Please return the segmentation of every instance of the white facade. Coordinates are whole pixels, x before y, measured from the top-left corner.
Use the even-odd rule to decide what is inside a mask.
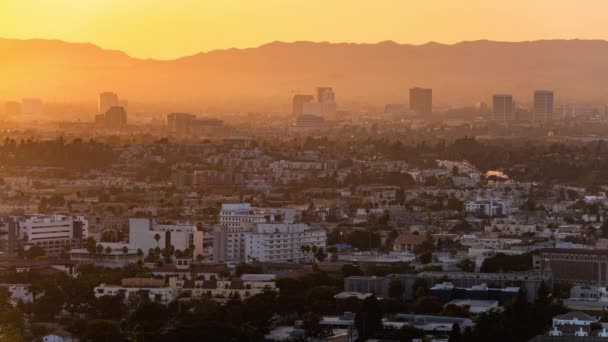
[[[199,233],[196,226],[188,223],[168,224],[159,224],[150,219],[144,218],[131,218],[129,221],[129,249],[135,250],[140,249],[146,254],[150,248],[154,249],[158,247],[162,249],[172,246],[177,250],[183,251],[191,246],[196,250],[202,250],[202,245],[198,246],[196,244],[202,244],[202,239],[194,237]],[[158,235],[158,241],[155,239]]]
[[[253,207],[248,203],[239,203],[235,204],[223,204],[219,217],[220,226],[214,233],[213,257],[216,262],[231,261],[238,262],[245,261],[246,257],[245,250],[245,234],[253,229],[256,224],[264,223],[277,222],[292,223],[295,219],[297,210],[289,208],[257,208]]]
[[[33,246],[39,246],[46,250],[47,254],[52,255],[57,255],[68,245],[71,247],[79,247],[88,236],[88,221],[82,216],[74,217],[59,215],[36,215],[26,218],[19,222],[19,238],[24,241],[26,248]]]
[[[244,234],[246,256],[245,261],[249,262],[256,261],[264,262],[268,261],[273,262],[291,262],[309,260],[313,258],[312,252],[305,253],[300,250],[303,245],[326,249],[326,231],[312,228],[305,224],[257,224],[253,230]]]
[[[141,291],[146,291],[151,301],[158,301],[166,304],[172,301],[176,298],[176,290],[169,287],[127,287],[116,285],[111,285],[101,284],[94,288],[94,294],[97,299],[103,296],[111,296],[124,295],[124,300],[127,301],[130,296],[138,296]]]
[[[483,201],[473,201],[465,203],[465,208],[466,212],[470,212],[482,214],[489,216],[494,216],[507,215],[511,212],[509,203],[504,201],[481,200]]]

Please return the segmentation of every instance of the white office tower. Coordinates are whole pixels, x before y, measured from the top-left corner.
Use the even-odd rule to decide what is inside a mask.
[[[82,216],[75,217],[59,215],[34,215],[19,221],[19,237],[23,242],[25,250],[33,246],[38,246],[44,249],[49,256],[54,256],[58,255],[64,250],[67,245],[70,248],[77,248],[82,247],[84,241],[88,236],[88,221]]]
[[[326,232],[321,229],[316,229],[311,227],[306,224],[270,223],[271,224],[260,223],[255,225],[251,231],[244,234],[244,246],[246,253],[246,262],[293,262],[310,261],[315,257],[311,251],[303,252],[301,247],[306,246],[326,249]]]
[[[154,249],[158,247],[162,250],[171,246],[176,250],[184,251],[186,249],[192,247],[196,250],[202,251],[202,239],[199,235],[203,235],[203,232],[199,232],[195,225],[190,223],[161,224],[147,218],[131,218],[129,221],[129,249],[140,249],[147,254],[149,249]]]

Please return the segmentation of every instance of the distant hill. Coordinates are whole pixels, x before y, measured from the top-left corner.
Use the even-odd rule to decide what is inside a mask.
[[[510,43],[487,41],[464,42],[451,45],[432,43],[417,46],[394,43],[390,41],[373,44],[345,44],[299,42],[289,43],[275,42],[255,48],[218,50],[167,61],[135,59],[122,52],[105,50],[93,45],[46,40],[22,40],[0,39],[0,100],[17,99],[34,95],[51,102],[95,102],[97,93],[108,89],[117,92],[136,106],[159,106],[181,110],[220,108],[228,110],[277,110],[287,108],[293,93],[313,93],[316,86],[333,86],[336,92],[337,101],[345,106],[352,103],[382,105],[388,102],[408,102],[408,88],[415,86],[434,88],[434,98],[438,104],[461,103],[466,104],[482,100],[489,101],[493,93],[513,93],[517,102],[529,103],[533,89],[553,89],[558,102],[582,101],[608,104],[608,42],[597,40],[554,40]]]

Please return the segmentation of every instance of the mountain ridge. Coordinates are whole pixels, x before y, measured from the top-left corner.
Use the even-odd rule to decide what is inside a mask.
[[[185,110],[213,107],[233,111],[266,110],[270,111],[287,110],[293,93],[314,93],[316,86],[334,86],[339,104],[344,108],[366,105],[380,106],[392,102],[408,103],[408,88],[418,86],[434,88],[435,103],[442,105],[457,103],[466,104],[482,100],[489,101],[493,93],[512,93],[520,104],[529,102],[533,89],[551,89],[556,91],[556,101],[568,102],[608,103],[608,62],[608,41],[569,39],[505,42],[486,40],[465,41],[452,44],[430,42],[422,45],[402,44],[391,41],[374,43],[286,42],[277,41],[250,48],[218,49],[168,60],[135,58],[119,50],[108,50],[91,43],[73,43],[56,40],[19,40],[0,38],[0,74],[4,75],[0,88],[0,101],[36,96],[52,102],[82,102],[95,103],[98,92],[112,90],[144,111],[161,104],[166,108]]]

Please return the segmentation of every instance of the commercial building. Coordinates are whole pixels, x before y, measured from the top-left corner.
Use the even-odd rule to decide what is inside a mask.
[[[166,121],[167,128],[169,132],[178,135],[186,135],[188,132],[190,124],[197,118],[194,114],[184,113],[171,113],[167,114]]]
[[[211,135],[217,133],[219,129],[223,129],[223,121],[218,119],[203,117],[198,119],[196,115],[187,113],[169,113],[166,118],[166,123],[168,131],[174,135],[183,137],[186,136],[198,136]]]
[[[21,114],[21,103],[14,101],[9,101],[5,103],[5,109],[4,113],[7,115],[17,115]]]
[[[70,259],[73,262],[77,264],[92,264],[99,266],[110,268],[120,268],[132,263],[136,263],[140,260],[136,249],[129,249],[127,243],[116,243],[100,242],[104,249],[104,253],[91,253],[85,248],[77,248],[69,251]]]
[[[428,271],[417,274],[392,274],[384,277],[368,276],[352,276],[344,279],[344,291],[350,292],[373,293],[380,297],[388,298],[390,283],[394,280],[401,281],[404,291],[403,299],[408,300],[414,300],[413,286],[417,278],[425,280],[429,287],[449,281],[455,288],[471,288],[477,285],[487,284],[493,288],[505,288],[510,286],[515,283],[525,291],[528,301],[534,301],[541,283],[543,282],[550,287],[553,285],[553,279],[551,273],[547,272],[541,274],[535,273],[486,273],[464,272],[447,272]]]
[[[116,106],[112,106],[103,114],[95,115],[95,123],[101,126],[113,128],[119,128],[125,126],[127,123],[127,113],[123,107]]]
[[[294,95],[292,101],[292,115],[297,116],[302,115],[303,113],[303,108],[305,103],[315,102],[314,101],[314,96],[310,95],[309,95],[297,94],[299,95]]]
[[[203,232],[198,230],[195,225],[188,223],[180,223],[162,224],[147,218],[131,218],[129,221],[129,248],[134,250],[141,249],[145,254],[150,249],[159,248],[163,249],[172,246],[177,250],[182,251],[191,247],[195,250],[202,250]]]
[[[70,248],[78,248],[83,246],[83,242],[88,236],[88,221],[82,216],[75,217],[59,215],[34,215],[34,216],[18,219],[18,236],[26,250],[34,246],[42,247],[46,251],[47,255],[54,256],[58,255],[64,250],[67,245]]]
[[[553,91],[542,90],[538,90],[534,92],[534,108],[533,110],[534,120],[539,121],[549,121],[553,120],[554,106],[554,95]]]
[[[298,130],[317,130],[325,128],[325,122],[324,118],[318,115],[304,114],[297,117],[296,121],[295,126]]]
[[[318,87],[317,90],[317,100],[319,103],[326,104],[335,104],[335,95],[332,88],[330,87]]]
[[[4,254],[11,255],[17,253],[18,242],[19,226],[18,221],[11,217],[0,217],[0,255]]]
[[[535,269],[541,272],[549,271],[553,274],[555,281],[561,281],[576,285],[608,286],[608,250],[604,249],[553,248],[538,250],[534,257],[534,263]]]
[[[417,112],[418,114],[427,115],[432,114],[432,89],[428,89],[416,87],[409,90],[410,105],[410,109]]]
[[[104,92],[99,94],[98,107],[98,112],[101,113],[106,113],[110,108],[114,107],[119,106],[119,100],[118,95],[112,92]]]
[[[518,294],[520,288],[515,286],[511,286],[500,288],[491,288],[485,283],[468,287],[456,287],[452,282],[446,282],[435,285],[429,289],[429,295],[437,297],[441,302],[446,303],[455,300],[465,299],[470,300],[489,300],[498,302],[499,306],[506,303]]]
[[[502,122],[513,120],[514,116],[514,105],[512,95],[508,94],[497,94],[493,96],[493,108],[494,120]]]
[[[21,104],[21,113],[25,115],[34,115],[32,116],[40,115],[44,113],[44,109],[42,100],[38,98],[23,98]]]

